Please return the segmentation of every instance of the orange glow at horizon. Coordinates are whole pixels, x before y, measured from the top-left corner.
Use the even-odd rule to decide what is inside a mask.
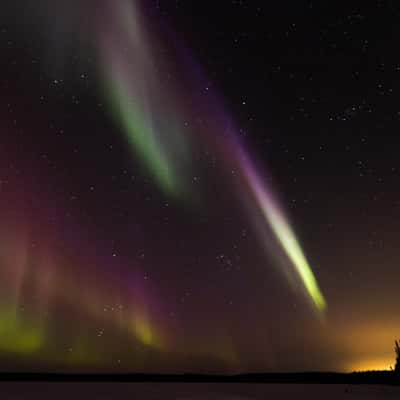
[[[395,367],[396,355],[394,349],[394,343],[400,331],[400,322],[391,315],[379,315],[371,314],[367,321],[347,318],[334,325],[338,333],[337,334],[334,346],[339,355],[338,360],[342,366],[341,370],[344,372],[387,371]]]
[[[388,356],[376,357],[369,357],[357,360],[351,363],[345,368],[345,372],[356,372],[373,371],[377,371],[390,370],[394,365],[395,361],[393,355]]]

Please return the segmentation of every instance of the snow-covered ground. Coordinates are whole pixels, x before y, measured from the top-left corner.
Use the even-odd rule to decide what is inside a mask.
[[[236,400],[287,399],[294,400],[299,399],[337,400],[344,399],[348,400],[357,399],[373,400],[400,399],[400,387],[373,385],[316,384],[266,384],[198,383],[84,383],[47,383],[1,382],[0,387],[0,398],[7,400],[22,399],[37,400],[55,399],[64,400],[92,399],[101,400],[106,399],[131,400],[135,399],[146,400]]]

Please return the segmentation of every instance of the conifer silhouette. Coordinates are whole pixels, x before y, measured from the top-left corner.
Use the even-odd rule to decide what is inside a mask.
[[[396,360],[395,369],[394,367],[395,372],[400,372],[400,341],[396,340],[395,341],[395,348],[394,348],[396,355]]]

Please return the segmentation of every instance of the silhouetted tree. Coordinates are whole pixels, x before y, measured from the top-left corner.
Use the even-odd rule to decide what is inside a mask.
[[[400,372],[400,341],[396,340],[395,343],[395,348],[394,348],[396,355],[396,362],[394,370],[397,372]]]

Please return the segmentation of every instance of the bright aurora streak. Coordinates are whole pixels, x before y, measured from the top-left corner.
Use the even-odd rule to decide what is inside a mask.
[[[322,310],[326,307],[326,303],[324,297],[319,288],[315,277],[292,229],[288,223],[276,200],[273,198],[273,194],[262,182],[257,172],[252,165],[249,160],[243,159],[242,164],[243,169],[249,182],[250,187],[263,214],[266,220],[270,226],[280,244],[296,270],[307,292],[317,309]]]
[[[129,1],[123,1],[113,4],[107,34],[100,34],[103,40],[101,50],[109,101],[115,115],[119,120],[132,149],[152,174],[156,182],[162,190],[169,194],[179,194],[185,181],[184,173],[188,169],[183,167],[189,165],[188,132],[184,133],[183,122],[185,114],[174,99],[177,90],[168,90],[160,84],[161,80],[160,73],[164,60],[152,59],[153,47],[149,36],[143,27],[145,22],[137,5]],[[250,157],[235,138],[237,132],[226,141],[214,146],[214,152],[227,154],[225,147],[232,148],[225,160],[224,170],[234,167],[241,172],[250,196],[254,199],[250,207],[260,209],[265,225],[270,227],[277,241],[292,265],[294,274],[301,283],[316,310],[323,312],[326,307],[326,302],[311,268],[295,234],[271,190],[261,178]],[[216,132],[201,132],[204,138]]]

